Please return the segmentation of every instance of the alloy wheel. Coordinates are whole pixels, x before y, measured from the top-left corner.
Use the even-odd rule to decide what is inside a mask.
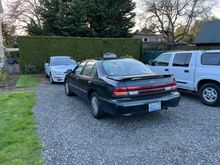
[[[214,88],[210,87],[208,87],[204,89],[203,92],[203,96],[204,100],[211,103],[216,101],[218,97],[218,93],[217,92]]]

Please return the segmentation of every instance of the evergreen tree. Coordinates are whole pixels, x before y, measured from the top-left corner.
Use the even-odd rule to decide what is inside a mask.
[[[39,12],[42,18],[43,28],[41,34],[46,35],[69,36],[74,36],[91,37],[89,36],[98,37],[130,37],[130,30],[134,25],[133,19],[135,15],[133,11],[135,7],[135,3],[132,2],[132,0],[116,0],[118,1],[110,0],[39,0],[40,3]],[[39,31],[33,26],[29,27],[30,34],[34,34],[35,30],[39,35]]]
[[[130,35],[130,30],[135,24],[133,21],[134,16],[135,18],[135,14],[133,11],[135,7],[135,3],[130,0],[116,0],[118,1],[112,0],[88,0],[88,7],[87,11],[88,19],[89,24],[94,36],[101,37],[129,37]]]

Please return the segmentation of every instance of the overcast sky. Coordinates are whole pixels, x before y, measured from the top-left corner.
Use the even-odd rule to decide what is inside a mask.
[[[220,19],[220,2],[218,5],[214,6],[212,13],[212,15]],[[142,12],[141,7],[142,6],[140,2],[143,0],[132,0],[137,3],[137,8],[134,10],[138,13],[141,13]],[[6,5],[14,1],[15,0],[1,0],[3,5],[4,10],[6,11],[7,9]],[[134,29],[134,30],[140,28],[138,24],[139,24],[137,19],[137,23],[135,28]]]

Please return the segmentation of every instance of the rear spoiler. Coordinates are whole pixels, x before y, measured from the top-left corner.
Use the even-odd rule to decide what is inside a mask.
[[[149,79],[162,78],[166,78],[174,76],[171,74],[166,74],[164,75],[144,75],[128,76],[107,76],[107,78],[112,80],[119,81],[132,80],[130,81],[134,80]]]

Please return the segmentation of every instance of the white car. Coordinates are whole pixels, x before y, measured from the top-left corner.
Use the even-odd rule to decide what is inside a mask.
[[[51,56],[53,57],[49,57],[44,66],[45,68],[45,75],[50,78],[50,83],[53,84],[55,82],[64,82],[64,80],[66,75],[66,71],[70,69],[72,69],[72,70],[77,66],[77,62],[70,57],[68,56]]]
[[[169,52],[161,54],[158,58],[151,62],[151,69],[155,72],[161,74],[173,74],[176,80],[178,88],[197,92],[202,102],[207,105],[211,106],[215,106],[220,105],[220,50],[209,50],[207,51],[189,51]]]

